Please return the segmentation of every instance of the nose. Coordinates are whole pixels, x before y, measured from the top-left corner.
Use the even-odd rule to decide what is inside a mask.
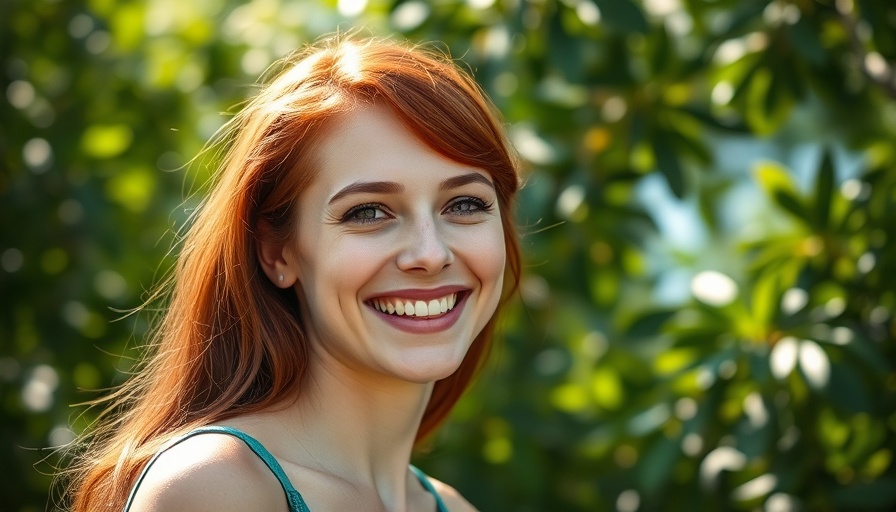
[[[435,274],[453,263],[454,255],[443,234],[431,217],[427,217],[413,224],[413,228],[407,233],[403,242],[405,246],[398,256],[397,265],[402,271]]]

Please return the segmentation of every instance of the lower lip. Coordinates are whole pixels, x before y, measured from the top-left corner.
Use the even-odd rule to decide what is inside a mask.
[[[368,305],[375,314],[396,329],[413,334],[428,334],[442,332],[452,327],[458,319],[465,305],[469,294],[465,294],[458,301],[453,309],[438,317],[428,317],[420,318],[405,316],[394,315],[381,312]]]

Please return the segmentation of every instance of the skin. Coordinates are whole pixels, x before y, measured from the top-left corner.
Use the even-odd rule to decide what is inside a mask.
[[[488,173],[443,158],[414,137],[386,107],[373,105],[355,110],[338,119],[319,150],[320,173],[298,199],[297,234],[287,245],[263,244],[258,254],[262,269],[275,285],[296,290],[310,346],[309,379],[301,397],[285,407],[224,422],[251,434],[271,451],[313,512],[345,510],[434,511],[436,502],[408,470],[415,434],[435,382],[456,371],[474,338],[493,315],[500,297],[506,252],[495,191]],[[211,434],[192,437],[164,453],[148,473],[132,507],[132,511],[223,510],[286,510],[286,500],[278,482],[258,458],[236,438]],[[425,294],[436,288],[458,290],[459,302],[449,321],[424,323],[423,333],[404,330],[370,305],[373,298]],[[430,479],[451,511],[475,510],[453,488]]]

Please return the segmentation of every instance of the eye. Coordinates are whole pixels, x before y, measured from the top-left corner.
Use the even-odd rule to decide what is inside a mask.
[[[342,217],[340,221],[344,223],[365,224],[380,222],[392,217],[385,210],[384,205],[376,204],[364,204],[355,206],[348,210]]]
[[[470,196],[454,198],[445,209],[445,213],[453,215],[460,215],[464,216],[469,215],[473,215],[490,211],[492,208],[492,204],[476,197]]]

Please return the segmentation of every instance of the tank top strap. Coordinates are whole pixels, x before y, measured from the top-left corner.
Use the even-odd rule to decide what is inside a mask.
[[[199,434],[214,433],[229,435],[240,439],[262,460],[278,480],[285,492],[290,512],[311,512],[299,493],[291,483],[280,465],[270,452],[257,440],[245,433],[235,428],[222,426],[207,426],[197,428],[173,440],[155,454],[143,469],[130,493],[123,512],[128,512],[137,490],[145,477],[149,469],[161,454],[172,447],[189,438]]]
[[[425,473],[412,464],[410,468],[425,489],[435,498],[437,507],[437,512],[449,512],[447,507]]]

